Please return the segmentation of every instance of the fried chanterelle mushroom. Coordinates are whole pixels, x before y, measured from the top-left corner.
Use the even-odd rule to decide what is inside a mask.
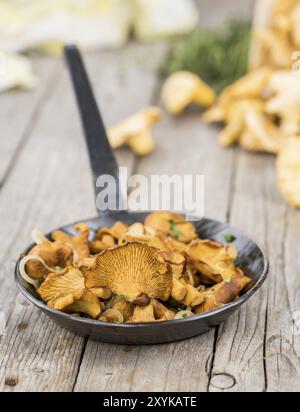
[[[160,235],[170,236],[178,241],[183,243],[187,243],[196,238],[197,236],[195,228],[192,223],[186,221],[182,216],[178,214],[165,211],[158,211],[150,214],[146,217],[145,222],[145,226],[153,228],[159,236]]]
[[[65,272],[67,273],[61,274],[51,273],[42,284],[37,291],[43,300],[51,307],[55,309],[62,310],[72,304],[83,296],[85,289],[85,279],[82,273],[78,269],[74,268],[71,268]]]
[[[101,252],[97,257],[95,266],[92,270],[86,273],[86,285],[88,288],[93,287],[109,287],[113,293],[136,305],[145,306],[149,303],[151,298],[157,298],[164,301],[168,299],[170,295],[172,283],[172,278],[170,268],[164,261],[158,253],[157,249],[137,242],[132,242],[118,247]]]
[[[82,316],[105,322],[121,323],[160,322],[180,319],[215,309],[238,298],[244,287],[251,281],[235,263],[237,252],[233,244],[222,244],[206,239],[200,239],[193,224],[180,215],[172,212],[160,211],[151,213],[147,216],[144,223],[138,222],[128,225],[119,221],[112,226],[99,228],[94,238],[89,240],[90,231],[88,226],[82,223],[73,227],[79,234],[74,236],[61,231],[54,231],[51,236],[52,240],[45,237],[41,232],[34,230],[33,235],[36,245],[19,263],[20,272],[25,281],[32,284],[43,301],[51,308],[65,312],[73,316]],[[299,149],[299,141],[291,143],[290,152],[281,154],[279,169],[280,182],[284,181],[286,173],[298,173],[297,161],[289,157]]]

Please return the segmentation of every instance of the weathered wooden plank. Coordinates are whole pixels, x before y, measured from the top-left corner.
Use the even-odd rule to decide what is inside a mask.
[[[220,328],[217,342],[209,390],[214,391],[224,390],[235,391],[263,391],[265,387],[264,366],[263,360],[264,348],[264,336],[266,305],[266,284],[259,292]],[[269,171],[273,169],[273,159],[267,156],[258,156],[240,151],[236,165],[236,175],[232,193],[232,207],[230,213],[230,222],[239,227],[262,244],[266,245],[268,235],[266,222],[267,214],[267,208],[265,192],[266,186],[270,184],[268,177]]]
[[[253,297],[241,311],[229,320],[220,331],[216,348],[210,390],[251,391],[298,391],[300,386],[299,352],[300,348],[299,332],[292,321],[299,309],[299,295],[297,291],[297,280],[300,269],[300,263],[295,253],[295,246],[298,242],[300,213],[285,205],[276,188],[274,159],[269,156],[256,156],[242,152],[239,159],[231,216],[231,221],[241,227],[265,245],[271,264],[269,279],[258,294]]]
[[[18,294],[13,284],[13,266],[16,255],[29,242],[31,229],[38,226],[44,231],[95,214],[93,192],[87,158],[71,87],[66,71],[60,69],[54,89],[23,148],[16,163],[0,193],[0,221],[3,227],[0,237],[1,282],[0,303],[7,320],[6,334],[0,338],[0,390],[33,391],[55,390],[66,391],[72,390],[76,377],[84,342],[84,340],[58,327],[30,305]],[[123,116],[128,109],[128,104],[119,105],[117,97],[122,96],[123,102],[132,99],[132,82],[126,77],[134,71],[134,79],[146,84],[150,77],[142,70],[131,68],[132,62],[128,62],[123,73],[122,81],[119,80],[120,56],[118,52],[105,52],[88,55],[87,62],[97,94],[100,98],[105,116],[109,121],[114,122]],[[121,164],[130,166],[133,156],[127,151],[118,151],[118,159]],[[101,75],[97,74],[101,66]],[[140,92],[145,95],[145,89]],[[139,105],[145,105],[140,100]]]
[[[284,201],[274,202],[275,195],[269,189],[268,196],[268,219],[267,223],[269,230],[268,236],[269,254],[272,264],[272,270],[268,285],[268,294],[266,324],[265,360],[266,364],[266,391],[276,391],[284,392],[288,391],[299,392],[300,388],[300,306],[299,284],[300,264],[298,249],[300,234],[300,211],[294,210],[284,204]],[[274,179],[270,180],[270,184],[274,184]]]
[[[55,78],[55,72],[58,68],[58,60],[44,57],[39,59],[33,58],[33,62],[34,70],[39,79],[39,86],[31,91],[21,91],[17,90],[4,93],[0,95],[0,113],[1,135],[0,156],[1,160],[0,165],[0,185],[2,185],[8,171],[12,166],[14,156],[18,153],[18,148],[26,138],[29,132],[32,128],[45,101],[51,91],[53,79]]]
[[[38,226],[43,230],[48,230],[52,227],[77,218],[82,214],[90,214],[94,210],[91,186],[86,184],[89,178],[87,169],[83,168],[86,158],[80,154],[83,150],[83,143],[80,139],[78,119],[74,116],[75,110],[71,103],[72,96],[67,85],[67,79],[61,68],[53,94],[47,102],[41,116],[20,155],[17,164],[9,176],[4,187],[0,193],[0,219],[4,228],[1,234],[1,261],[4,268],[2,275],[4,283],[1,289],[1,308],[4,312],[8,321],[6,335],[1,338],[0,348],[1,358],[1,389],[22,391],[41,390],[70,390],[76,373],[76,366],[80,357],[82,340],[58,328],[37,310],[31,306],[28,307],[21,296],[17,294],[13,281],[13,260],[29,241],[31,228]],[[65,353],[70,356],[58,356]],[[6,266],[7,261],[12,264]]]

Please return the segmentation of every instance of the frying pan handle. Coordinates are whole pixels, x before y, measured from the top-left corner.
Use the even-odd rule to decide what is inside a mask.
[[[114,193],[109,193],[109,188],[106,189],[106,193],[115,197],[116,205],[119,205],[120,196],[119,187],[119,171],[118,166],[107,136],[105,128],[88,76],[80,53],[76,45],[66,45],[64,48],[64,53],[71,78],[77,101],[86,143],[87,145],[92,172],[95,191],[96,201],[99,194],[103,187],[97,187],[97,178],[103,175],[111,175],[115,180],[116,184],[112,189]],[[99,204],[97,208],[98,214],[103,214],[99,210]]]

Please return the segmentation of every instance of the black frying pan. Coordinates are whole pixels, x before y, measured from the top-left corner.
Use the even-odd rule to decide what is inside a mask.
[[[238,251],[237,265],[243,268],[253,280],[238,300],[210,312],[183,319],[151,323],[121,324],[108,323],[92,319],[77,317],[52,309],[41,301],[33,286],[24,281],[19,272],[19,260],[16,265],[15,272],[15,280],[21,292],[26,298],[59,324],[82,336],[87,336],[100,341],[121,344],[151,344],[175,341],[195,336],[208,331],[223,322],[255,293],[265,280],[268,270],[268,261],[262,249],[252,240],[235,227],[225,223],[203,218],[193,223],[200,237],[217,241],[222,243],[224,235],[230,233],[237,239],[233,242]],[[106,135],[105,129],[78,49],[74,46],[65,46],[65,56],[70,71],[80,113],[91,164],[96,195],[99,190],[96,186],[97,177],[106,174],[112,175],[118,180],[118,167]],[[99,227],[109,227],[119,220],[123,221],[128,224],[135,222],[143,222],[148,213],[132,213],[125,211],[119,212],[101,212],[98,217],[92,218],[84,221],[90,226],[93,235]],[[59,229],[75,236],[72,223]],[[26,254],[35,244],[31,244],[22,255]],[[117,192],[115,196],[121,196]]]

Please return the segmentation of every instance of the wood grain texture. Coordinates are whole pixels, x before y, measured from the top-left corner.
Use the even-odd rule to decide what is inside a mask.
[[[266,284],[260,291],[223,325],[219,329],[212,371],[212,377],[209,387],[209,391],[263,391],[265,387],[264,354],[264,338],[266,307]],[[239,150],[235,165],[234,181],[231,194],[231,205],[229,217],[230,222],[242,229],[261,244],[266,246],[267,240],[267,208],[265,192],[266,186],[270,185],[268,174],[271,169],[273,174],[274,160],[269,156],[256,156]],[[220,383],[220,377],[232,377],[232,385],[228,384],[228,379]],[[273,190],[276,190],[273,182]]]
[[[282,204],[282,199],[278,202],[274,202],[275,194],[268,190],[268,235],[269,253],[272,264],[272,269],[268,284],[267,299],[266,328],[265,354],[266,362],[266,373],[267,391],[286,391],[299,392],[300,386],[300,300],[299,285],[300,263],[298,249],[300,234],[300,212]]]
[[[34,71],[39,78],[39,86],[31,91],[27,91],[13,90],[0,96],[0,113],[1,135],[0,156],[1,160],[0,165],[0,185],[3,185],[5,179],[14,162],[21,147],[33,128],[53,85],[52,84],[55,77],[55,73],[58,68],[58,60],[45,57],[43,58],[34,58],[33,63]]]

